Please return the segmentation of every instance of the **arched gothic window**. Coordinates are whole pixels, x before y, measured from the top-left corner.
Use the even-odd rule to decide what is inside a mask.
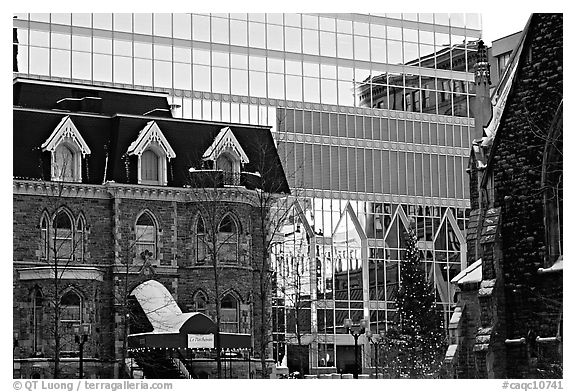
[[[90,149],[72,120],[69,116],[64,116],[49,137],[41,146],[42,151],[51,152],[51,180],[55,181],[78,182],[82,182],[82,160],[85,155],[91,154]]]
[[[208,303],[206,294],[202,291],[199,291],[194,295],[193,300],[193,307],[194,311],[199,312],[205,313],[207,310],[207,303]]]
[[[52,242],[50,245],[55,247],[52,250],[56,256],[57,259],[62,260],[72,260],[74,253],[73,219],[65,210],[61,210],[55,215],[52,232]]]
[[[235,220],[231,216],[230,214],[226,214],[219,224],[218,234],[220,243],[219,254],[219,261],[226,263],[236,263],[238,260],[238,228]]]
[[[221,303],[221,332],[239,332],[239,301],[232,293],[228,293],[222,298]]]
[[[232,173],[233,171],[234,163],[231,158],[228,154],[221,154],[217,159],[216,164],[216,168],[220,170],[222,170],[227,173]]]
[[[205,264],[207,256],[206,237],[205,223],[202,217],[198,216],[196,227],[196,264]]]
[[[42,327],[43,309],[43,297],[41,292],[39,289],[35,289],[32,296],[32,306],[33,340],[33,348],[34,352],[40,352],[42,348],[42,342],[41,344],[43,325]]]
[[[76,160],[80,158],[76,156],[76,152],[71,149],[66,143],[62,143],[55,149],[53,159],[53,178],[60,181],[72,182],[76,181],[77,175]]]
[[[42,259],[46,259],[48,258],[49,250],[49,219],[47,215],[43,214],[41,218],[40,226],[41,234],[41,257]]]
[[[83,261],[85,253],[85,238],[86,226],[84,218],[81,214],[77,219],[75,237],[75,249],[74,249],[76,261]]]
[[[78,324],[82,323],[82,301],[80,296],[77,292],[73,290],[69,290],[61,297],[60,304],[60,318],[62,322],[68,322]]]
[[[135,228],[136,240],[135,248],[137,257],[147,257],[155,259],[156,258],[157,240],[157,229],[155,221],[149,212],[144,212],[137,219]]]
[[[142,183],[159,183],[159,157],[155,152],[149,149],[142,153],[141,160],[141,177]]]

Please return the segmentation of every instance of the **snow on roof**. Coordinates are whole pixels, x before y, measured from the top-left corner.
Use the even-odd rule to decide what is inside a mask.
[[[556,261],[553,265],[547,268],[540,268],[538,269],[538,273],[546,273],[550,272],[563,271],[563,255],[560,255]]]
[[[178,333],[185,322],[192,317],[199,314],[198,312],[183,313],[170,293],[164,285],[154,280],[149,280],[142,283],[133,290],[131,294],[135,296],[154,329],[153,333]]]
[[[468,283],[479,283],[482,279],[482,259],[480,258],[475,262],[462,271],[451,280],[451,283],[461,284]]]
[[[505,69],[504,74],[497,86],[492,97],[492,117],[489,123],[484,129],[487,136],[482,143],[483,146],[489,146],[496,134],[505,108],[509,93],[513,84],[518,67],[519,61],[525,41],[531,18],[529,18],[523,31],[518,44],[513,53]]]

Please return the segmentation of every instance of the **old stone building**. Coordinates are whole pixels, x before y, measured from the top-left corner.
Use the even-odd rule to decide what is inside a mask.
[[[459,300],[450,324],[451,344],[446,355],[446,364],[451,376],[462,378],[550,378],[563,377],[562,361],[563,247],[562,241],[563,219],[562,115],[563,111],[563,16],[559,14],[533,14],[525,27],[519,43],[492,98],[493,108],[487,106],[476,111],[476,134],[472,147],[469,165],[472,210],[467,231],[468,267],[452,280],[460,289]],[[490,69],[483,55],[485,49],[480,45],[475,77],[478,104],[489,103]]]
[[[289,190],[269,127],[174,119],[167,98],[160,93],[18,78],[14,79],[13,177],[14,377],[54,377],[55,356],[58,360],[59,377],[78,377],[80,357],[85,377],[127,377],[133,365],[146,373],[146,367],[183,367],[157,376],[178,375],[215,377],[214,350],[203,350],[218,345],[239,360],[259,353],[262,310],[260,273],[263,269],[263,238],[267,233],[258,222],[269,206],[258,202],[258,196],[288,194]],[[190,336],[208,336],[209,345],[191,344]],[[164,308],[150,310],[149,298],[161,299]],[[143,361],[142,354],[163,348],[151,361]],[[216,334],[217,303],[220,310],[220,334]],[[228,364],[227,372],[234,378],[239,373]],[[179,360],[166,354],[178,352]],[[254,369],[261,362],[247,363]]]

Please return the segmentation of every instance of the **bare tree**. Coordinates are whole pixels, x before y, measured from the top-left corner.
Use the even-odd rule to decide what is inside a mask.
[[[235,236],[240,235],[233,229],[227,232],[223,227],[223,219],[229,213],[233,211],[233,199],[243,193],[239,188],[231,187],[224,188],[225,184],[235,185],[239,184],[239,177],[231,173],[210,168],[195,170],[191,169],[189,179],[191,194],[190,201],[195,202],[201,224],[197,224],[196,229],[203,232],[196,232],[196,238],[202,248],[197,251],[196,258],[197,262],[204,256],[212,267],[213,285],[213,298],[215,305],[215,315],[216,321],[215,344],[218,379],[222,376],[222,369],[221,352],[222,348],[220,335],[222,324],[221,299],[222,290],[221,277],[227,265],[232,261],[227,258],[229,249],[228,243],[235,243]],[[199,255],[202,250],[203,254]]]
[[[76,261],[80,260],[84,257],[85,223],[80,216],[76,219],[67,212],[64,199],[67,186],[66,182],[72,180],[72,161],[63,157],[52,157],[51,173],[52,181],[42,181],[42,189],[46,197],[45,214],[42,218],[41,223],[42,258],[51,271],[49,282],[41,285],[45,290],[47,300],[52,310],[48,312],[42,310],[50,319],[48,330],[54,339],[53,354],[52,353],[54,363],[53,378],[60,378],[62,348],[64,343],[73,343],[72,331],[69,324],[62,324],[62,313],[69,304],[62,304],[62,297],[71,286],[63,282],[65,274]],[[39,167],[40,173],[44,171],[43,163],[41,159]],[[57,149],[53,154],[59,154]]]

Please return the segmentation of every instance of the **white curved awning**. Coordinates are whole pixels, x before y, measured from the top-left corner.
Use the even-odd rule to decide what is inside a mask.
[[[178,333],[183,324],[192,317],[199,314],[198,312],[183,313],[177,304],[172,295],[162,284],[154,280],[149,280],[140,284],[131,292],[136,298],[154,329],[153,333]]]

